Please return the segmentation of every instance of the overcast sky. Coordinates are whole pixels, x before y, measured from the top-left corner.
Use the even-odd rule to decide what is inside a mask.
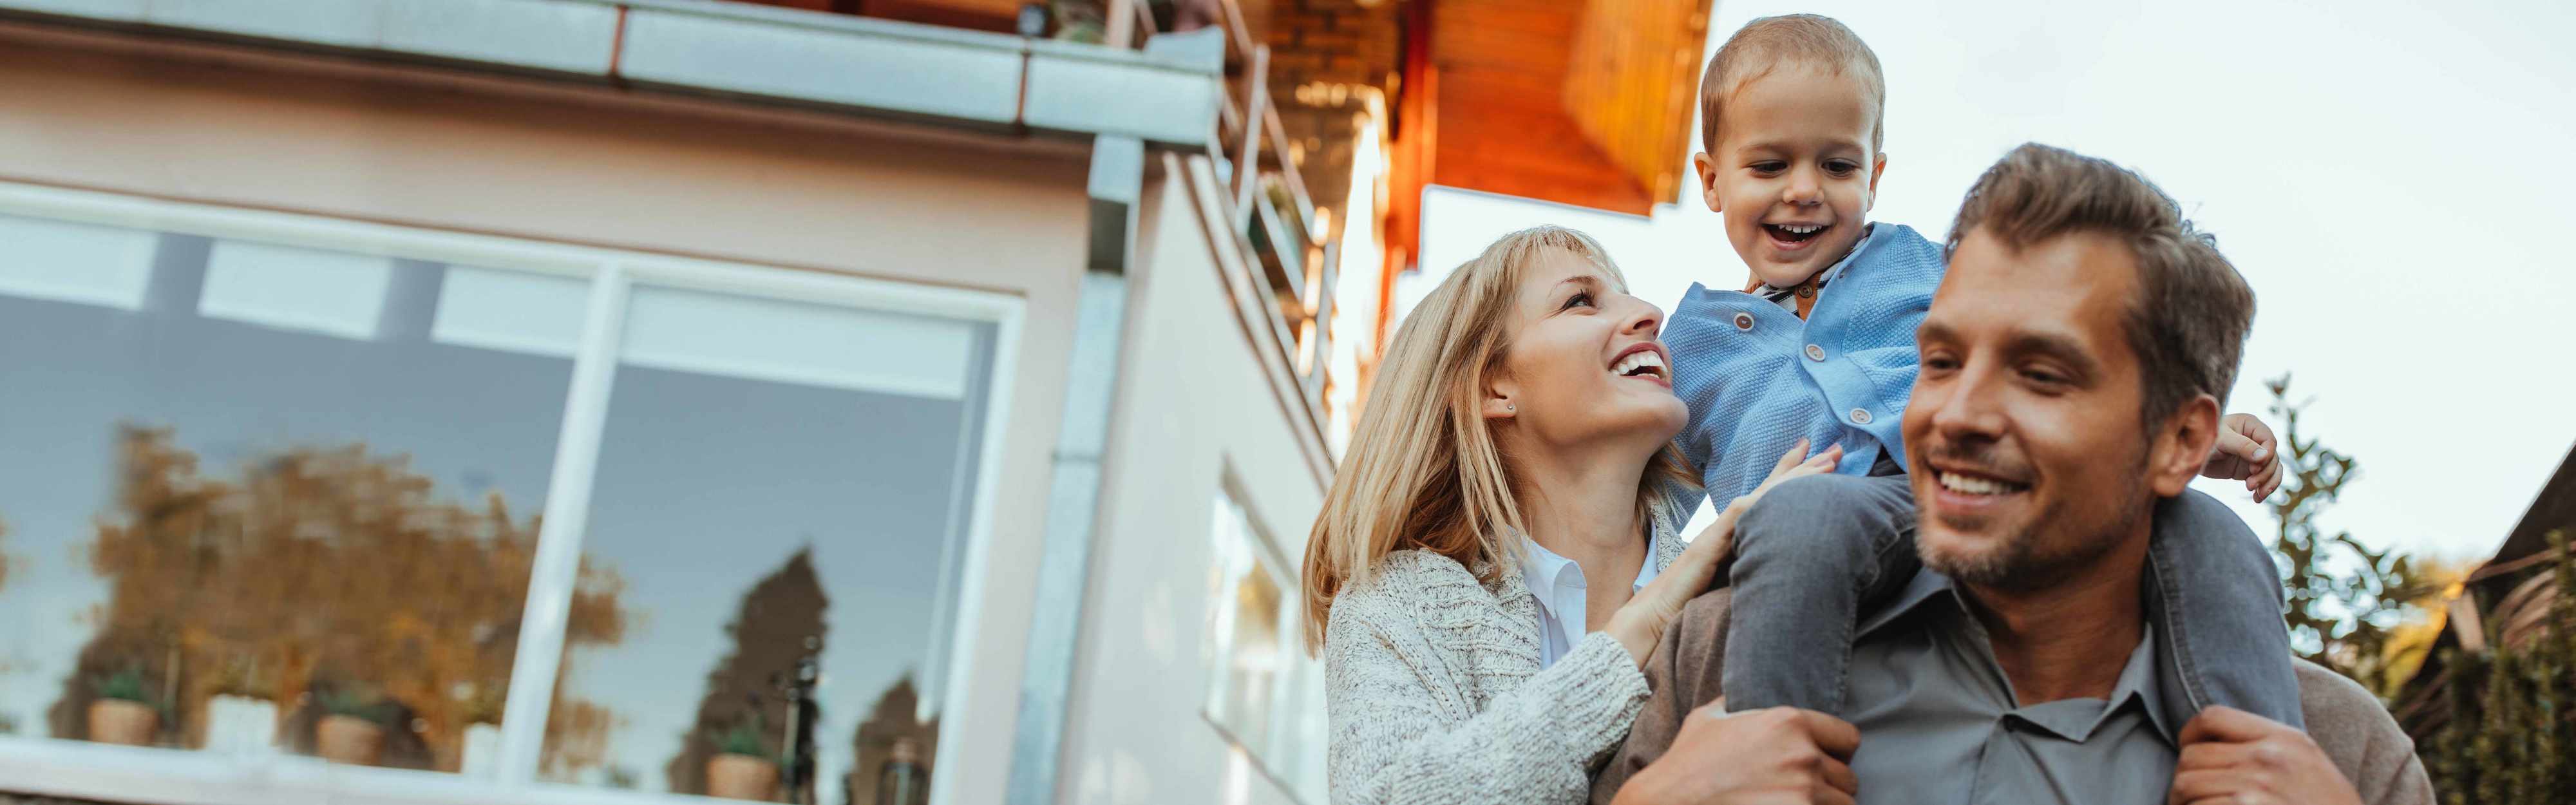
[[[2576,270],[2555,237],[2569,225],[2562,192],[2576,181],[2576,56],[2562,41],[2576,29],[2576,5],[2550,2],[2442,5],[2439,12],[2404,3],[2166,2],[2128,4],[1719,1],[1711,22],[1711,47],[1753,17],[1805,11],[1838,17],[1872,45],[1887,72],[1886,171],[1872,220],[1910,224],[1938,241],[1968,183],[2014,144],[2034,140],[2114,159],[2160,183],[2208,230],[2257,290],[2259,311],[2230,410],[2265,413],[2264,378],[2295,371],[2294,395],[2315,397],[2302,429],[2359,459],[2362,472],[2324,521],[2370,543],[2463,557],[2491,552],[2575,442]],[[1578,227],[1602,239],[1642,297],[1669,309],[1691,282],[1741,288],[1748,272],[1725,244],[1718,217],[1695,202],[1662,206],[1649,220],[1435,187],[1425,206],[1423,277],[1435,278],[1504,232],[1545,222]],[[2275,525],[2241,490],[2203,481],[2268,537]],[[1410,278],[1398,292],[1400,305],[1429,286]]]

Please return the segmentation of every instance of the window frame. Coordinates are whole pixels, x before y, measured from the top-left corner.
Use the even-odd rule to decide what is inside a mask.
[[[1277,627],[1285,659],[1270,692],[1268,734],[1258,737],[1262,744],[1257,750],[1208,707],[1213,690],[1225,680],[1233,648],[1230,633],[1217,630],[1219,607],[1232,607],[1234,588],[1222,573],[1232,556],[1212,554],[1209,558],[1216,589],[1211,589],[1203,634],[1211,643],[1196,710],[1199,716],[1254,773],[1266,779],[1293,802],[1318,800],[1321,794],[1302,784],[1309,754],[1320,754],[1323,746],[1302,736],[1307,706],[1322,706],[1322,660],[1308,656],[1304,646],[1301,567],[1290,563],[1266,527],[1230,466],[1210,499],[1213,508],[1230,505],[1241,514],[1243,528],[1238,545],[1225,550],[1250,552],[1265,567],[1283,595]],[[1283,749],[1288,742],[1298,743],[1295,766],[1288,765]]]
[[[588,296],[565,401],[493,774],[471,777],[456,773],[344,765],[286,753],[250,757],[162,747],[127,747],[33,735],[0,735],[0,777],[14,790],[37,795],[198,805],[251,805],[317,799],[358,805],[590,805],[711,801],[694,795],[595,788],[540,780],[536,775],[562,649],[629,298],[637,285],[818,304],[847,309],[931,316],[992,325],[991,357],[984,378],[973,492],[967,508],[955,589],[944,589],[930,628],[947,646],[933,651],[923,685],[950,722],[967,721],[974,638],[982,626],[986,574],[1026,302],[1016,295],[795,268],[727,261],[0,181],[0,214],[391,257],[579,279],[588,283]],[[932,768],[931,803],[945,805],[954,794],[958,763]],[[943,730],[934,751],[937,757],[963,757],[962,730]]]

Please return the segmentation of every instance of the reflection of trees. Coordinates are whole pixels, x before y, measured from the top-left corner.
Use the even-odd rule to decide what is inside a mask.
[[[812,564],[809,549],[802,549],[744,593],[736,616],[726,629],[734,648],[711,672],[694,721],[683,737],[683,748],[665,766],[670,791],[681,793],[705,793],[707,760],[718,752],[717,740],[755,708],[761,711],[762,723],[774,730],[787,723],[789,703],[780,699],[777,681],[794,678],[799,660],[821,654],[826,627],[822,619],[828,603]],[[792,802],[810,801],[810,778],[794,791],[782,775],[781,792]],[[767,743],[770,751],[786,754],[773,736]]]
[[[881,694],[868,715],[857,727],[853,739],[856,757],[852,769],[844,782],[848,805],[907,805],[903,803],[881,803],[877,801],[880,779],[888,762],[893,759],[895,743],[907,738],[918,753],[918,763],[925,772],[936,765],[935,751],[940,719],[935,716],[924,722],[916,718],[920,710],[919,694],[908,672]]]
[[[363,445],[292,449],[244,467],[237,483],[198,476],[196,455],[176,446],[169,430],[125,427],[119,431],[120,473],[114,515],[101,520],[90,554],[93,570],[110,582],[109,601],[92,613],[98,627],[49,715],[56,736],[80,736],[92,675],[119,668],[144,668],[157,698],[168,703],[182,745],[202,744],[208,698],[229,692],[280,702],[282,739],[309,752],[316,692],[364,691],[383,696],[391,714],[383,764],[452,770],[459,767],[463,731],[475,722],[497,722],[507,687],[540,523],[536,515],[517,522],[497,491],[478,508],[434,500],[434,482],[409,470],[406,458],[371,456]],[[565,645],[609,645],[621,639],[626,619],[616,602],[624,584],[613,572],[584,565],[570,608]],[[611,719],[595,705],[564,699],[558,689],[548,746],[598,744]],[[584,760],[549,756],[549,765]]]

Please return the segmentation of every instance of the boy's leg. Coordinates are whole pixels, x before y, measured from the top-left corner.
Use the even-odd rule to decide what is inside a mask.
[[[2236,513],[2204,493],[2190,491],[2159,505],[2149,555],[2156,577],[2148,592],[2155,600],[2150,610],[2162,642],[2157,649],[2185,687],[2186,701],[2167,704],[2185,718],[2212,704],[2229,706],[2304,730],[2304,718],[2282,611],[2282,588],[2274,558]]]
[[[1918,565],[1912,541],[1917,514],[1907,475],[1873,476],[1822,475],[1799,478],[1775,486],[1737,524],[1730,580],[1733,589],[1721,682],[1730,710],[1786,706],[1837,714],[1842,703],[1855,626],[1864,606],[1903,586]]]

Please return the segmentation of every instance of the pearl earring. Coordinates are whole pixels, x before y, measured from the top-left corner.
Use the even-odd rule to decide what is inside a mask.
[[[1507,411],[1516,411],[1516,406],[1513,404],[1507,403],[1506,408]]]

